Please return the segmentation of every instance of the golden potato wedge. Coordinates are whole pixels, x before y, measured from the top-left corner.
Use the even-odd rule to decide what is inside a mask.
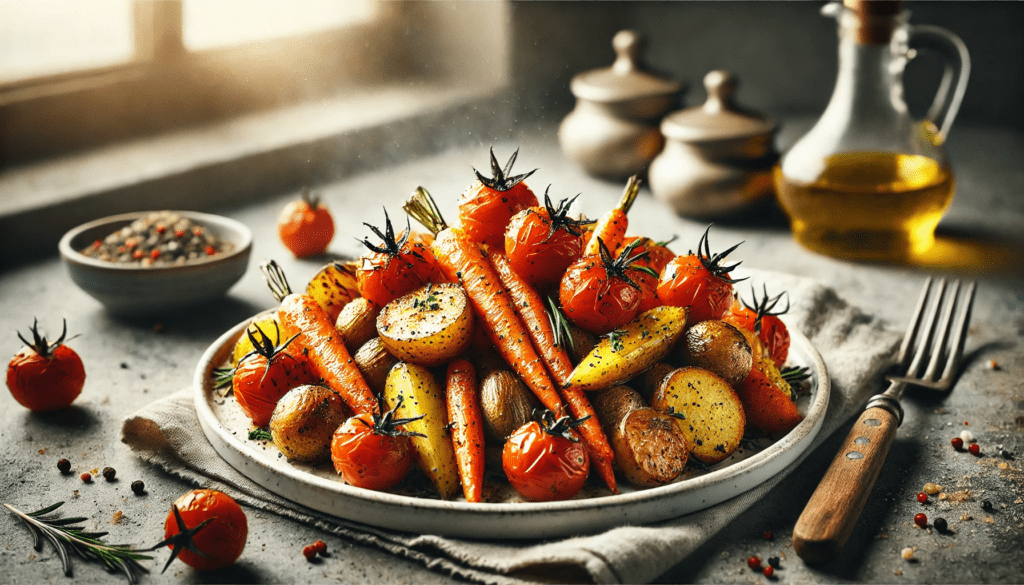
[[[484,423],[485,434],[489,441],[501,445],[516,430],[529,421],[533,409],[532,394],[525,385],[513,372],[506,370],[493,370],[485,375],[480,385],[480,400]]]
[[[403,425],[405,430],[426,435],[411,437],[418,466],[430,480],[444,499],[448,499],[462,491],[451,435],[448,428],[447,411],[444,388],[426,367],[400,361],[388,374],[384,396],[390,408],[397,408],[395,418],[421,418]]]
[[[344,306],[353,300],[361,296],[358,289],[356,274],[359,264],[356,260],[343,262],[335,261],[322,268],[309,282],[306,289],[306,294],[312,297],[330,316],[332,321],[336,320]]]
[[[687,330],[678,348],[684,365],[702,368],[716,373],[734,387],[742,382],[749,374],[753,364],[752,349],[744,334],[734,326],[719,320],[709,320],[695,324]]]
[[[589,397],[614,451],[616,463],[626,479],[635,485],[648,487],[667,484],[679,476],[685,468],[689,450],[685,437],[672,417],[648,407],[640,395],[629,387],[620,385],[595,392]]]
[[[619,330],[603,338],[573,371],[567,384],[586,390],[599,390],[629,380],[658,362],[670,352],[682,334],[686,323],[686,307],[660,306],[645,312]]]
[[[351,416],[352,412],[338,394],[323,386],[305,385],[292,389],[281,398],[273,412],[269,426],[274,445],[290,460],[308,463],[319,463],[329,458],[332,435],[337,428]]]
[[[361,346],[353,356],[353,361],[368,384],[375,394],[382,394],[385,389],[387,377],[393,366],[398,363],[398,359],[390,354],[379,337],[373,337]]]
[[[403,361],[428,366],[435,366],[448,362],[466,350],[474,338],[474,323],[473,312],[465,292],[461,285],[452,283],[428,285],[393,301],[383,308],[377,318],[377,332],[388,351]]]
[[[279,345],[283,340],[281,339],[280,328],[276,313],[255,320],[246,328],[260,339],[257,327],[270,337],[275,346]],[[244,331],[234,347],[231,360],[232,365],[236,364],[246,355],[254,350],[253,344],[249,338],[248,333]]]
[[[652,401],[654,409],[672,414],[683,433],[692,455],[705,463],[712,464],[723,460],[737,449],[744,434],[746,419],[742,403],[735,390],[721,377],[707,370],[694,367],[685,367],[676,370],[664,379]]]
[[[345,345],[350,354],[355,352],[364,344],[372,338],[377,337],[376,322],[380,309],[377,305],[367,299],[360,297],[353,300],[343,307],[335,322],[335,327],[344,340]]]

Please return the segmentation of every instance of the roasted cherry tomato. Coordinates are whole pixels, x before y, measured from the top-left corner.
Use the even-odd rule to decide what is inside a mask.
[[[168,544],[182,561],[200,571],[212,570],[230,566],[239,558],[245,546],[248,532],[246,516],[239,505],[229,496],[221,492],[207,489],[196,489],[180,497],[174,504],[165,521],[165,539],[171,540]],[[195,531],[199,525],[207,521],[206,525]],[[202,554],[196,554],[191,548]]]
[[[566,415],[556,420],[551,411],[544,411],[540,422],[532,421],[517,429],[506,441],[502,455],[503,468],[510,483],[520,495],[531,501],[552,501],[569,499],[576,495],[583,486],[589,473],[589,458],[586,449],[573,429],[586,419],[575,421]]]
[[[657,290],[657,296],[664,306],[689,307],[687,320],[689,325],[705,320],[722,318],[732,302],[733,284],[745,279],[734,280],[729,277],[729,272],[737,267],[739,263],[729,266],[722,266],[721,263],[727,255],[735,250],[740,244],[736,245],[721,253],[712,256],[708,242],[709,227],[700,239],[697,253],[674,258],[662,271]]]
[[[506,229],[512,216],[521,211],[539,205],[537,196],[522,182],[536,170],[520,175],[510,176],[511,169],[518,155],[518,149],[511,157],[503,170],[499,165],[491,148],[490,156],[493,178],[484,177],[479,171],[473,170],[478,179],[461,194],[458,204],[458,211],[461,227],[472,240],[493,247],[503,246]]]
[[[28,341],[18,332],[18,338],[26,345],[10,361],[7,372],[7,385],[14,398],[23,406],[37,412],[47,412],[67,407],[76,399],[84,387],[85,373],[82,361],[75,351],[63,344],[67,332],[65,320],[61,336],[51,344],[39,333],[36,320],[32,327],[33,342]]]
[[[397,240],[391,222],[385,209],[385,229],[383,233],[376,227],[365,223],[383,242],[376,246],[364,239],[363,244],[371,251],[361,257],[361,265],[357,272],[358,287],[361,295],[381,307],[395,299],[430,283],[445,282],[429,246],[429,239],[425,236],[412,233],[407,219],[407,228]]]
[[[288,348],[297,335],[276,346],[258,323],[247,329],[247,335],[254,349],[240,359],[234,370],[232,377],[233,391],[240,407],[257,427],[264,427],[269,424],[273,411],[281,397],[293,388],[317,382],[318,378],[311,369],[307,358],[297,351],[293,351]],[[280,339],[280,334],[275,321],[275,339]],[[256,333],[251,330],[255,327]]]
[[[601,241],[599,256],[585,256],[570,266],[561,280],[559,291],[559,298],[563,312],[578,327],[599,335],[607,333],[633,320],[639,312],[642,292],[640,286],[631,276],[642,273],[654,274],[649,268],[639,265],[638,261],[644,257],[643,253],[633,253],[634,249],[641,242],[637,241],[625,248],[618,258],[613,258]]]
[[[780,369],[787,359],[791,340],[786,326],[778,317],[789,311],[788,296],[785,308],[776,309],[785,292],[770,298],[765,287],[760,297],[752,287],[751,291],[753,302],[748,304],[740,298],[734,300],[723,320],[739,328],[747,329],[757,334],[776,367]]]
[[[576,197],[561,200],[557,207],[553,206],[546,190],[544,196],[545,206],[533,207],[519,212],[512,216],[505,233],[504,246],[505,253],[514,271],[527,281],[536,285],[549,284],[559,281],[567,268],[580,257],[583,249],[582,226],[592,223],[586,220],[569,218],[568,212]]]
[[[617,256],[621,255],[624,249],[635,241],[641,240],[641,243],[634,249],[638,253],[647,253],[637,261],[637,266],[646,266],[659,275],[667,264],[677,255],[666,247],[669,242],[660,242],[656,243],[647,238],[627,237],[616,252]],[[641,300],[638,313],[643,313],[649,310],[662,305],[661,301],[657,297],[658,276],[643,272],[638,272],[633,276],[641,290]]]
[[[402,419],[394,419],[395,412],[401,405],[403,399],[400,395],[395,408],[382,415],[363,414],[351,417],[335,431],[331,444],[332,461],[336,471],[351,485],[372,490],[386,490],[401,482],[410,471],[414,462],[414,450],[409,437],[425,435],[401,429],[401,425],[418,420],[424,416]]]
[[[287,204],[278,219],[278,230],[282,243],[297,257],[315,256],[325,252],[334,235],[334,222],[327,208],[320,203],[319,198],[311,196],[309,190],[303,190],[301,199]]]

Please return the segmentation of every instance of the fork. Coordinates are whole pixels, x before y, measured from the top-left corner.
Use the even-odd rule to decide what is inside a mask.
[[[959,295],[960,281],[955,281],[946,295],[946,280],[940,279],[933,287],[933,280],[929,276],[922,290],[914,313],[896,358],[899,376],[886,376],[891,383],[886,391],[871,398],[794,526],[793,545],[798,555],[809,564],[825,563],[837,555],[849,537],[871,492],[903,417],[900,399],[907,385],[921,386],[937,391],[948,391],[953,385],[961,363],[976,285],[972,281],[963,295]],[[944,356],[945,363],[940,375],[939,368]],[[955,313],[957,317],[955,326],[950,328]]]

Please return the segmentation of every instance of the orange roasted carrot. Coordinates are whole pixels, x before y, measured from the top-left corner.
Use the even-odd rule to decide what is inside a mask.
[[[311,296],[300,294],[292,294],[283,272],[277,262],[271,261],[261,268],[274,295],[281,303],[278,314],[282,330],[288,336],[298,335],[293,343],[307,354],[315,373],[323,379],[329,388],[337,392],[355,414],[368,414],[379,412],[378,403],[347,350],[330,317]]]
[[[577,419],[590,416],[578,429],[585,440],[590,455],[600,475],[613,493],[618,493],[612,464],[614,453],[591,405],[584,392],[574,387],[565,388],[573,368],[565,348],[557,344],[552,326],[539,293],[513,270],[507,258],[501,252],[492,252],[488,258],[512,300],[516,311],[526,326],[529,334],[557,384],[561,387],[561,394],[567,403],[572,416]]]
[[[456,359],[450,363],[447,370],[446,389],[446,402],[456,459],[465,497],[468,502],[481,502],[485,455],[482,412],[477,389],[477,378],[472,364],[467,359]]]
[[[442,273],[453,282],[462,284],[488,337],[508,364],[537,397],[543,405],[557,416],[563,416],[564,408],[556,389],[532,343],[527,329],[517,315],[511,299],[494,270],[483,254],[478,244],[472,241],[458,228],[448,228],[436,206],[425,189],[419,188],[403,208],[435,234],[435,239],[431,247]]]
[[[604,245],[611,251],[616,250],[625,236],[628,225],[627,214],[638,194],[640,181],[637,175],[630,177],[618,206],[607,212],[597,221],[584,249],[583,255],[599,255],[599,241],[603,241]]]

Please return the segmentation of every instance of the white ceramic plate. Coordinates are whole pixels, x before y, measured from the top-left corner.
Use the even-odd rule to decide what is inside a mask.
[[[761,450],[745,448],[706,471],[689,470],[685,477],[669,485],[639,491],[620,482],[621,494],[611,495],[593,476],[584,491],[573,500],[543,503],[516,501],[472,504],[463,500],[447,501],[416,496],[409,489],[404,493],[376,492],[345,485],[328,464],[316,467],[289,463],[272,444],[250,441],[246,438],[252,426],[233,398],[221,398],[212,386],[212,369],[226,364],[235,343],[249,320],[224,333],[204,354],[195,373],[195,405],[203,430],[217,452],[237,470],[275,493],[310,508],[353,521],[394,530],[458,537],[492,539],[530,539],[590,533],[626,524],[645,524],[705,509],[754,488],[785,468],[807,449],[821,428],[829,397],[829,379],[822,358],[804,335],[791,329],[790,364],[808,367],[812,375],[810,391],[802,394],[797,406],[806,417],[789,434]]]

